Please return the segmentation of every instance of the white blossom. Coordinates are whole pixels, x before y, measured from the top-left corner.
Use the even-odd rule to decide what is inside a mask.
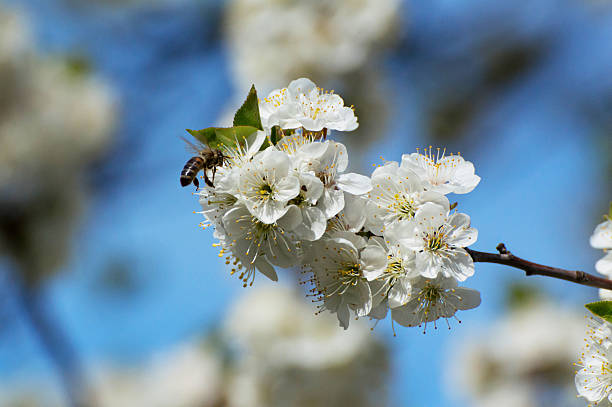
[[[259,131],[244,141],[236,140],[237,147],[223,149],[227,160],[219,169],[216,187],[204,186],[200,194],[203,214],[208,221],[203,226],[213,225],[221,250],[220,255],[246,285],[252,284],[258,270],[275,282],[278,278],[275,267],[288,268],[299,266],[311,273],[312,293],[320,302],[319,311],[327,310],[336,315],[342,327],[348,328],[351,316],[384,319],[391,308],[393,319],[404,325],[416,325],[454,316],[456,311],[476,307],[480,300],[478,292],[456,285],[474,274],[473,260],[465,249],[477,240],[477,230],[470,227],[470,217],[461,213],[451,213],[446,189],[435,188],[434,183],[462,194],[475,186],[479,178],[473,174],[473,165],[452,157],[437,156],[433,165],[439,170],[429,174],[426,167],[412,166],[410,156],[404,155],[402,163],[388,162],[374,170],[372,177],[347,172],[348,154],[343,144],[327,138],[329,129],[346,130],[358,126],[352,110],[345,107],[338,96],[321,92],[309,79],[301,78],[259,102],[259,112],[266,131]],[[274,134],[268,133],[272,126],[280,126]],[[267,135],[266,149],[262,150]]]
[[[156,353],[146,361],[127,368],[106,363],[95,369],[90,391],[96,405],[102,407],[132,407],[136,406],[165,407],[181,406],[188,407],[215,406],[222,401],[223,378],[221,361],[213,351],[197,343],[187,343]]]
[[[344,131],[351,131],[358,127],[357,119],[352,108],[344,106],[344,102],[339,95],[323,91],[307,78],[301,78],[291,82],[287,88],[273,90],[267,97],[260,100],[259,107],[263,127],[268,130],[277,125],[284,129],[294,129],[302,127],[310,131],[320,131],[326,129]]]
[[[466,333],[464,337],[455,341],[448,352],[446,381],[451,388],[449,393],[468,398],[463,404],[478,407],[508,406],[533,407],[542,406],[543,400],[548,400],[546,405],[565,406],[584,406],[584,402],[576,399],[576,389],[573,382],[574,370],[572,364],[583,342],[584,317],[574,310],[551,301],[523,299],[507,312],[500,313],[497,317],[487,319],[481,323],[481,327]],[[515,390],[513,395],[508,394],[510,389]]]
[[[449,215],[445,208],[433,203],[428,202],[421,206],[415,214],[413,219],[409,221],[398,222],[387,228],[387,235],[392,241],[396,241],[405,247],[414,251],[415,255],[416,268],[423,277],[434,278],[441,275],[463,281],[474,274],[474,265],[471,257],[464,248],[475,242],[477,238],[477,230],[470,227],[470,218],[466,214],[456,213]]]
[[[599,292],[599,296],[601,300],[610,301],[612,301],[612,290],[605,289],[601,289],[601,287],[598,292]]]
[[[411,327],[424,325],[426,330],[427,323],[433,322],[436,328],[435,320],[442,318],[448,319],[454,317],[457,310],[465,310],[472,309],[480,305],[481,300],[479,292],[470,288],[458,287],[456,279],[439,276],[434,279],[429,279],[421,277],[412,280],[412,290],[410,299],[405,305],[391,309],[391,313],[393,320],[403,326]]]
[[[271,224],[264,223],[251,214],[244,205],[236,205],[223,216],[223,224],[228,237],[220,243],[223,247],[221,255],[229,251],[231,260],[234,264],[238,264],[237,272],[241,267],[245,267],[244,276],[240,278],[246,282],[253,279],[255,268],[274,281],[277,280],[277,276],[271,264],[286,268],[293,266],[298,262],[298,253],[295,242],[287,232],[294,228],[302,220],[296,207],[291,208],[284,217]]]
[[[385,381],[388,377],[387,346],[371,333],[366,321],[352,321],[350,330],[338,329],[336,317],[328,313],[314,315],[311,303],[304,298],[302,290],[281,285],[269,286],[259,285],[250,290],[231,306],[229,313],[223,324],[223,343],[231,345],[234,369],[226,381],[229,406],[332,406],[344,404],[357,407],[386,405],[384,398],[386,393]]]
[[[324,213],[328,219],[336,215],[344,208],[345,202],[345,193],[356,195],[361,195],[371,191],[371,182],[369,177],[354,173],[344,173],[348,165],[348,157],[346,147],[340,143],[328,140],[325,143],[327,147],[324,153],[317,159],[311,160],[306,164],[324,184],[323,196],[319,200],[317,205]]]
[[[309,72],[320,78],[335,79],[363,69],[367,62],[375,60],[374,55],[389,44],[401,13],[399,0],[335,0],[333,4],[316,0],[287,1],[245,0],[230,0],[224,26],[227,32],[230,67],[238,88],[246,88],[255,82],[259,88],[269,90],[280,86],[305,72]]]
[[[240,171],[238,181],[239,199],[243,202],[251,214],[259,219],[262,223],[270,224],[276,221],[286,214],[289,209],[288,201],[295,197],[299,194],[300,186],[299,180],[291,170],[291,161],[287,154],[270,147],[254,156]]]
[[[282,138],[274,147],[284,152],[290,157],[294,174],[298,178],[300,187],[298,195],[289,201],[288,205],[294,205],[301,211],[302,222],[295,227],[294,232],[298,238],[310,241],[318,240],[325,231],[327,223],[327,217],[317,204],[323,194],[324,186],[321,180],[315,175],[314,171],[308,164],[321,157],[327,149],[327,145],[309,137],[300,134]]]
[[[401,167],[395,161],[389,161],[377,168],[372,175],[372,189],[369,195],[367,211],[367,225],[369,230],[376,234],[383,234],[387,225],[392,225],[399,221],[412,219],[417,210],[426,202],[433,202],[443,207],[448,211],[450,205],[448,199],[443,195],[436,192],[426,191],[423,186],[423,182],[415,172]]]
[[[591,246],[597,249],[604,249],[604,251],[609,251],[605,256],[596,262],[595,268],[600,273],[612,277],[612,220],[608,219],[598,225],[590,238],[590,242]]]
[[[591,319],[591,321],[587,335],[585,347],[576,365],[582,368],[576,373],[575,382],[579,395],[596,404],[600,403],[607,398],[612,403],[612,396],[611,392],[612,388],[612,342],[610,339],[610,328],[608,322]]]
[[[590,238],[590,243],[593,248],[600,249],[612,249],[612,221],[610,218],[605,221],[597,225],[597,226]]]
[[[348,328],[351,310],[357,316],[366,316],[372,308],[372,295],[370,287],[364,275],[364,271],[366,266],[360,257],[360,250],[366,246],[365,239],[349,232],[335,232],[334,237],[320,240],[312,246],[312,252],[308,255],[309,265],[313,273],[314,289],[323,303],[320,307],[336,314],[342,328]]]
[[[399,244],[393,245],[387,245],[383,239],[379,237],[371,237],[368,242],[361,255],[365,265],[364,270],[364,275],[368,281],[378,281],[382,283],[381,287],[376,291],[374,300],[376,303],[380,302],[384,299],[390,308],[395,308],[406,304],[410,298],[412,287],[411,280],[418,276],[419,272],[415,266],[415,253],[411,250],[402,248]],[[377,301],[377,296],[381,299]]]
[[[415,171],[424,182],[424,185],[427,190],[434,191],[444,194],[452,193],[463,194],[470,192],[477,186],[480,181],[480,177],[475,174],[475,170],[472,163],[463,159],[460,155],[454,155],[446,156],[444,150],[437,149],[435,155],[431,147],[425,150],[425,155],[417,153],[405,154],[402,157],[401,167]]]

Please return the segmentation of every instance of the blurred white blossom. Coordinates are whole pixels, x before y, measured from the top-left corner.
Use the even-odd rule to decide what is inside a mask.
[[[346,74],[363,66],[390,37],[397,25],[401,2],[397,0],[342,0],[331,2],[316,0],[232,0],[228,6],[225,24],[229,44],[231,68],[239,89],[246,89],[254,82],[259,88],[267,91],[276,88],[281,84],[306,73],[323,81]]]
[[[265,286],[252,289],[232,307],[224,325],[224,337],[233,347],[237,358],[228,393],[228,404],[232,406],[328,406],[332,405],[375,406],[385,405],[386,393],[385,379],[388,374],[387,349],[371,332],[366,324],[355,323],[350,331],[338,330],[335,318],[329,314],[314,316],[312,307],[302,299],[299,291],[277,286]]]
[[[576,400],[572,377],[573,369],[572,363],[583,342],[584,318],[576,313],[555,304],[541,301],[514,310],[488,325],[478,333],[466,337],[450,350],[451,359],[447,373],[448,382],[452,385],[452,389],[471,401],[476,407],[493,406],[534,407],[545,405],[566,406],[580,406],[585,404]]]
[[[69,235],[84,204],[85,174],[87,167],[100,158],[110,143],[116,115],[114,98],[110,90],[102,81],[91,74],[86,61],[75,58],[46,57],[37,51],[30,36],[27,22],[22,14],[0,7],[0,81],[4,85],[0,97],[0,250],[13,256],[30,282],[56,269],[63,262],[68,250]]]
[[[154,355],[146,362],[125,367],[111,366],[101,367],[93,374],[92,393],[97,406],[104,407],[195,407],[216,406],[222,397],[222,376],[221,363],[217,355],[202,345],[193,343],[180,345]]]

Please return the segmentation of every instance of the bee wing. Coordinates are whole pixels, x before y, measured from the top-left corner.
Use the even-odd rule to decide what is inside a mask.
[[[181,136],[181,138],[186,144],[185,149],[189,152],[196,153],[194,154],[199,154],[202,150],[207,149],[207,146],[203,143],[197,140],[197,144],[192,142],[184,137]]]

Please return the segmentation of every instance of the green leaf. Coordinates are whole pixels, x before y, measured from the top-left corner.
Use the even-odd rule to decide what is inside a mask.
[[[612,219],[612,201],[610,204],[610,207],[608,215],[608,219]]]
[[[254,127],[250,126],[237,126],[229,128],[216,128],[216,133],[217,137],[221,142],[227,146],[235,147],[237,143],[238,144],[244,145],[246,139],[258,131],[258,129]]]
[[[211,127],[199,130],[186,129],[190,134],[198,140],[203,143],[214,149],[223,146],[230,148],[235,148],[237,143],[243,144],[245,140],[254,133],[257,132],[257,128],[249,126],[238,126],[234,127],[226,128],[215,127]]]
[[[186,131],[199,141],[204,144],[209,146],[212,148],[216,148],[215,144],[216,140],[215,128],[213,127],[203,129],[199,130],[186,129]]]
[[[591,303],[585,305],[586,308],[594,314],[609,322],[612,322],[612,301],[599,301]]]
[[[257,93],[253,84],[245,101],[235,114],[233,121],[233,126],[247,126],[254,127],[259,130],[264,130],[261,121],[259,109]]]
[[[276,145],[278,141],[281,137],[280,132],[280,127],[278,126],[273,126],[271,130],[270,140],[273,145]]]

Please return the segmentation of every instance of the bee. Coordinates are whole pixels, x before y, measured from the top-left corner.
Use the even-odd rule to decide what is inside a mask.
[[[205,183],[210,187],[214,187],[214,181],[217,168],[222,166],[228,159],[220,149],[213,149],[203,143],[195,144],[183,138],[187,145],[188,150],[197,154],[197,155],[189,159],[182,169],[180,177],[180,182],[183,187],[190,185],[192,181],[198,191],[199,183],[197,175],[200,170],[203,170]],[[212,169],[212,181],[208,176],[207,171]]]

